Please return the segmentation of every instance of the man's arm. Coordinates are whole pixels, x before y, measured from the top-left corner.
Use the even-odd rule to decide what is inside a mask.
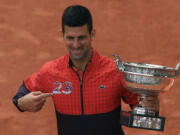
[[[22,97],[31,92],[25,87],[24,81],[23,83],[19,88],[18,92],[16,94],[13,98],[13,102],[15,106],[16,106],[19,111],[24,112],[23,109],[22,111],[18,105],[18,100]]]
[[[132,93],[127,90],[127,91],[122,98],[124,102],[129,104],[132,110],[133,109],[138,105],[138,103],[143,106],[146,106],[148,109],[149,110],[156,112],[159,112],[159,100],[157,96],[148,96],[144,98],[141,98],[141,96],[137,94]]]
[[[13,102],[18,109],[22,112],[27,111],[32,112],[36,112],[40,110],[43,106],[45,102],[47,97],[50,97],[54,95],[51,93],[42,93],[41,91],[31,92],[26,88],[24,82],[19,89],[17,93],[13,98]]]
[[[129,104],[129,105],[131,109],[135,108],[138,104],[138,97],[139,95],[131,92],[127,90],[124,91],[127,91],[123,94],[122,98],[125,103]]]

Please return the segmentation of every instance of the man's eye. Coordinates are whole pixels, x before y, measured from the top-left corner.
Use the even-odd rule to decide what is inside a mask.
[[[81,40],[85,39],[85,36],[82,36],[78,37],[79,40]]]
[[[75,38],[71,37],[66,37],[67,40],[73,40]]]

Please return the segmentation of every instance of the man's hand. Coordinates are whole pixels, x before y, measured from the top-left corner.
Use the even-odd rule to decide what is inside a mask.
[[[54,95],[51,93],[43,93],[40,91],[35,91],[37,92],[32,92],[22,97],[18,100],[18,105],[20,108],[20,109],[24,111],[35,112],[40,111],[43,106],[45,102],[47,97],[51,97]]]
[[[143,105],[141,106],[146,106],[148,110],[155,112],[159,112],[159,100],[157,96],[149,96],[147,97],[141,98],[140,96],[139,100],[139,104]]]

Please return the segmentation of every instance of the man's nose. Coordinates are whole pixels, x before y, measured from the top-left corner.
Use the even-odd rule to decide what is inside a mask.
[[[75,38],[73,44],[73,48],[75,48],[75,49],[80,47],[80,44],[77,38]]]

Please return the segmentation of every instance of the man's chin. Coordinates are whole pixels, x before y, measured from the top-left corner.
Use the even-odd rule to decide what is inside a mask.
[[[71,59],[76,60],[82,60],[84,57],[81,55],[72,55],[71,53]]]

